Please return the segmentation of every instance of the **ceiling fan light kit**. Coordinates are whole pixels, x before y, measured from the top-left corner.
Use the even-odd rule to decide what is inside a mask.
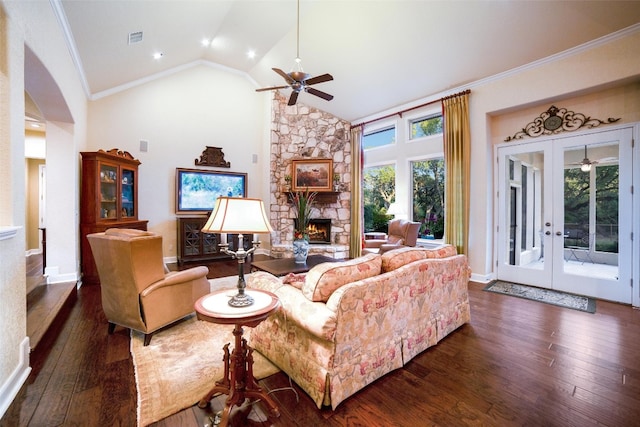
[[[299,95],[303,91],[319,97],[328,101],[333,100],[333,95],[321,91],[309,86],[333,80],[333,77],[329,74],[324,74],[314,77],[307,73],[303,70],[299,53],[300,2],[298,0],[297,5],[297,45],[294,69],[287,73],[278,68],[272,68],[276,73],[283,77],[287,85],[278,86],[256,89],[257,92],[284,89],[290,87],[292,92],[288,102],[289,106],[295,105]]]

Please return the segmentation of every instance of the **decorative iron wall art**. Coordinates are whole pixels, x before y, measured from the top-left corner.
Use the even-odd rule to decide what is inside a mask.
[[[216,147],[206,146],[205,150],[201,153],[200,159],[195,159],[195,165],[200,166],[210,166],[219,167],[230,168],[230,162],[225,161],[224,154],[221,147]]]
[[[546,135],[557,134],[566,131],[572,132],[583,128],[590,129],[598,126],[602,124],[609,124],[617,122],[621,118],[609,118],[605,121],[588,117],[581,113],[576,113],[565,108],[558,108],[552,105],[548,110],[542,113],[521,130],[517,132],[512,136],[508,136],[504,141],[507,142],[520,139],[526,136],[535,137]]]

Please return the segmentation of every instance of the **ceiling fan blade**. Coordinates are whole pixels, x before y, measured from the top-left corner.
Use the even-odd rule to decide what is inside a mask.
[[[264,88],[256,89],[256,92],[259,92],[271,90],[275,90],[287,88],[291,87],[287,85],[286,85],[284,86],[277,86]]]
[[[295,82],[295,80],[293,79],[286,73],[282,70],[277,68],[272,68],[273,72],[274,71],[281,76],[290,84]]]
[[[319,76],[313,77],[304,82],[308,85],[312,85],[324,82],[333,80],[333,79],[332,75],[328,74],[324,74]]]
[[[308,87],[304,90],[311,94],[319,97],[324,99],[328,101],[332,100],[334,98],[333,95],[323,92],[313,88]]]
[[[289,97],[288,105],[291,106],[296,104],[299,93],[300,92],[294,91],[291,94],[290,99]]]

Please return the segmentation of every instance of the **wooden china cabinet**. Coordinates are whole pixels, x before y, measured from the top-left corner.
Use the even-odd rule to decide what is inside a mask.
[[[82,280],[83,284],[100,284],[99,277],[88,240],[86,236],[92,233],[102,232],[109,228],[130,228],[142,230],[147,230],[147,220],[138,220],[138,168],[140,161],[134,158],[130,153],[116,149],[106,151],[100,150],[96,152],[82,152],[82,174],[80,208],[81,258]]]

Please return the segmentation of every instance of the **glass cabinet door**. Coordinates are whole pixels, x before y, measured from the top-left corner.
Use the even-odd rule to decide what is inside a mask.
[[[122,168],[121,189],[121,218],[130,218],[135,217],[135,194],[134,187],[135,173],[133,170]]]
[[[105,164],[100,164],[100,196],[99,210],[100,208],[99,217],[102,219],[115,219],[117,216],[117,174],[118,170],[117,166]]]

